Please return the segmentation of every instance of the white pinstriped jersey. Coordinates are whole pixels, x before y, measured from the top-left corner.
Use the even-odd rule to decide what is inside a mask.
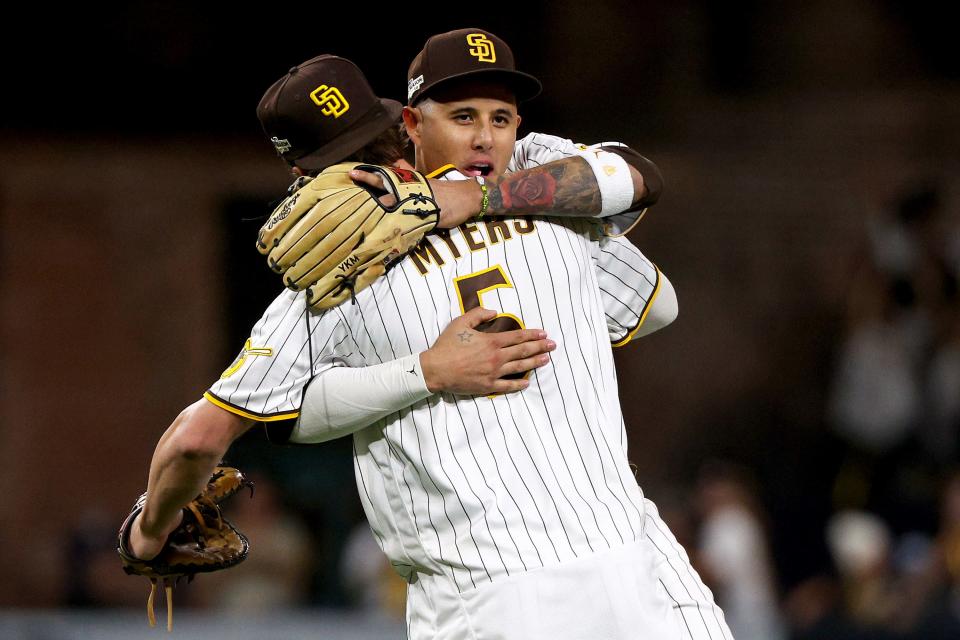
[[[206,395],[212,402],[238,413],[267,420],[296,416],[304,388],[311,378],[332,365],[366,366],[428,349],[451,320],[477,304],[500,311],[503,328],[542,327],[558,345],[550,364],[531,373],[531,387],[520,393],[489,397],[432,396],[354,434],[356,469],[361,499],[379,543],[400,572],[443,573],[462,591],[503,577],[576,558],[641,538],[645,503],[627,461],[625,431],[610,342],[628,341],[656,293],[660,272],[625,238],[596,238],[596,226],[582,219],[534,219],[491,220],[431,235],[423,245],[350,302],[322,313],[307,311],[303,293],[283,292],[257,323],[242,355]],[[560,139],[528,136],[517,147],[530,146],[528,165],[568,156],[564,148],[543,143]],[[526,168],[515,156],[512,168]]]

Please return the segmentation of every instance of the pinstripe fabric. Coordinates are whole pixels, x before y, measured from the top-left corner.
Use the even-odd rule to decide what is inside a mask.
[[[303,389],[312,376],[319,372],[320,365],[311,366],[308,336],[307,309],[304,296],[291,291],[284,291],[273,302],[252,330],[248,344],[251,350],[269,350],[270,355],[250,355],[245,348],[220,380],[210,387],[207,394],[220,401],[225,408],[236,407],[262,417],[291,414],[295,417],[299,412]],[[321,336],[313,336],[313,343],[319,353],[324,353],[340,347],[347,336],[341,327],[336,327],[335,331]]]
[[[620,343],[639,327],[646,311],[653,299],[652,293],[657,290],[660,276],[659,270],[625,237],[602,238],[596,246],[594,257],[601,300],[605,313],[610,342]]]
[[[716,604],[712,593],[692,566],[686,553],[660,516],[655,504],[645,498],[645,535],[656,551],[655,574],[666,592],[684,633],[684,640],[734,640],[722,611]]]

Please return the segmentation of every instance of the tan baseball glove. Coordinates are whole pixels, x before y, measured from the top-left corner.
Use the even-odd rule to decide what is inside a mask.
[[[371,165],[345,163],[330,167],[312,179],[304,178],[298,188],[277,207],[260,231],[257,244],[259,252],[268,256],[268,264],[276,272],[282,274],[285,286],[297,291],[306,290],[310,306],[317,309],[326,309],[337,305],[369,285],[381,275],[391,263],[408,253],[439,222],[439,210],[427,179],[417,172]],[[366,185],[356,184],[347,173],[355,168],[380,174],[387,191],[378,193]]]
[[[129,549],[130,530],[136,517],[143,509],[147,493],[140,496],[121,527],[118,538],[118,551],[126,574],[146,576],[152,582],[147,604],[148,621],[155,627],[154,601],[158,582],[165,588],[168,618],[167,628],[172,631],[172,587],[183,577],[192,580],[196,573],[216,571],[234,566],[247,558],[249,548],[248,539],[220,514],[219,504],[245,487],[254,488],[238,469],[227,467],[217,467],[201,494],[183,508],[183,521],[169,536],[163,550],[151,560],[142,560],[133,556]]]

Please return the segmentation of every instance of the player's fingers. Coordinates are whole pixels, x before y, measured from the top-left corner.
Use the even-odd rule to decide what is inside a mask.
[[[538,355],[548,353],[556,349],[556,344],[553,340],[547,339],[528,341],[515,345],[504,347],[500,350],[500,356],[504,362],[518,361]]]
[[[479,325],[496,317],[497,313],[495,310],[486,309],[482,307],[475,307],[454,320],[451,324],[456,323],[464,326],[468,328],[474,329]]]
[[[550,362],[550,356],[546,354],[539,354],[527,358],[511,361],[504,364],[501,368],[501,375],[503,376],[527,372],[533,369],[545,366]]]
[[[354,169],[349,172],[350,178],[356,182],[365,184],[375,189],[383,191],[387,191],[385,184],[381,175],[358,169]]]
[[[501,379],[496,381],[493,385],[492,393],[503,394],[521,391],[529,387],[530,381],[524,378],[525,379]]]
[[[497,336],[500,346],[504,347],[522,344],[533,341],[539,341],[547,338],[547,333],[541,329],[519,329],[515,330],[502,332],[495,334]]]
[[[373,173],[358,169],[349,171],[349,175],[356,183],[369,186],[375,193],[373,194],[384,207],[392,207],[397,201],[396,195],[390,191],[389,186],[380,174]]]

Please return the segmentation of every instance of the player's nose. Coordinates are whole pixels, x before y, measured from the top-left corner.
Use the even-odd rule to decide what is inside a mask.
[[[473,144],[473,148],[479,150],[487,150],[491,148],[493,143],[493,138],[492,129],[490,123],[477,123],[477,125],[474,130]]]

